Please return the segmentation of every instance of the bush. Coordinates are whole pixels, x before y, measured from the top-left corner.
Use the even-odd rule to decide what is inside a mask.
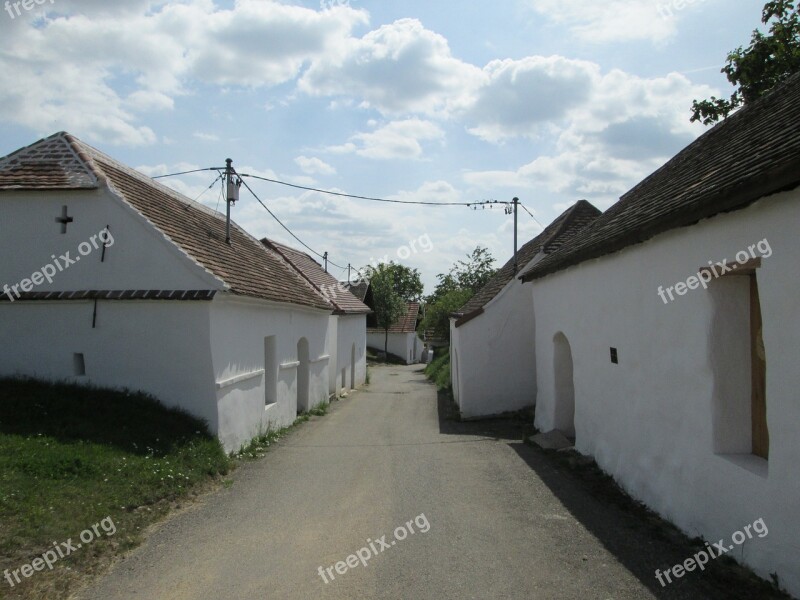
[[[450,355],[449,348],[445,347],[436,349],[436,353],[439,353],[432,363],[425,368],[425,373],[428,378],[437,385],[438,389],[443,390],[451,388],[451,374]]]

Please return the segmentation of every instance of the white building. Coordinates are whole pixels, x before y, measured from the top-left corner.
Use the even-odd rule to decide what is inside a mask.
[[[600,211],[583,199],[574,205],[560,216],[539,235],[518,250],[516,270],[513,256],[494,276],[451,320],[450,332],[451,374],[453,393],[463,418],[485,417],[515,411],[534,406],[536,399],[536,368],[534,340],[535,328],[532,297],[528,288],[514,276],[569,242],[576,234],[599,215]]]
[[[346,286],[324,270],[322,266],[307,254],[287,246],[266,239],[261,242],[279,254],[334,306],[334,313],[330,316],[329,339],[330,368],[329,373],[329,393],[338,395],[352,389],[356,389],[364,384],[366,379],[366,334],[367,316],[372,312],[370,308],[348,291]]]
[[[768,96],[752,103],[713,128],[632,190],[565,247],[541,260],[523,275],[533,295],[538,393],[535,425],[544,432],[556,428],[575,436],[576,449],[595,458],[630,494],[679,526],[686,534],[729,543],[735,533],[762,518],[770,531],[767,536],[749,538],[728,553],[768,579],[773,572],[792,594],[800,596],[800,434],[799,370],[800,322],[798,316],[800,245],[800,74]]]
[[[420,318],[420,304],[415,302],[408,302],[406,313],[393,324],[388,333],[388,352],[393,355],[403,360],[409,365],[419,363],[422,357],[423,343],[417,332],[417,328]],[[367,330],[367,346],[382,353],[386,344],[386,330],[371,325]]]
[[[123,165],[62,132],[0,160],[0,285],[5,284],[0,301],[0,376],[19,375],[141,390],[207,421],[227,450],[235,450],[265,428],[287,426],[303,411],[327,401],[329,384],[329,317],[334,307],[280,256],[233,224],[231,244],[226,243],[226,222],[222,216]]]

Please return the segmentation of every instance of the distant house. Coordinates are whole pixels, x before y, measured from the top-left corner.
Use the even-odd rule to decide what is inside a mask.
[[[372,312],[370,308],[346,289],[345,285],[324,270],[322,266],[307,254],[271,240],[265,239],[261,243],[279,254],[293,267],[321,294],[333,304],[335,312],[330,316],[329,347],[330,360],[329,379],[329,393],[336,394],[351,389],[356,389],[366,382],[366,334],[367,316]]]
[[[800,511],[800,414],[798,357],[800,353],[800,320],[798,316],[800,245],[800,73],[762,99],[753,102],[714,127],[637,186],[572,240],[528,269],[522,276],[532,290],[538,387],[536,426],[545,432],[557,428],[574,436],[577,450],[592,457],[630,493],[690,534],[713,542],[724,540],[733,556],[767,579],[772,572],[791,593],[800,597]],[[770,530],[766,536],[744,535],[744,530],[761,518]]]
[[[451,318],[451,374],[454,397],[464,418],[495,415],[519,410],[535,405],[537,391],[535,348],[532,342],[535,332],[532,293],[528,286],[522,285],[515,275],[539,261],[550,253],[568,244],[573,237],[599,215],[600,211],[588,202],[581,200],[560,216],[538,236],[520,248],[517,259],[518,270],[515,274],[513,256],[478,293]]]
[[[60,133],[0,159],[0,285],[4,284],[0,302],[0,376],[20,375],[147,391],[171,406],[178,406],[205,420],[227,450],[235,450],[265,428],[289,425],[299,413],[327,401],[329,385],[329,317],[336,308],[277,253],[232,224],[231,243],[227,244],[224,217],[133,170],[67,134]]]
[[[416,330],[420,320],[420,303],[412,302],[407,304],[406,313],[395,322],[389,330],[388,337],[388,352],[393,355],[403,360],[408,364],[416,364],[422,360],[423,343]],[[383,352],[385,346],[386,336],[385,330],[374,325],[367,330],[367,345],[371,348]]]

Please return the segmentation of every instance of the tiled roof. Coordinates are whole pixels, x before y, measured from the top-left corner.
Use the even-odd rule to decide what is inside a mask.
[[[222,281],[233,294],[328,310],[334,309],[315,289],[276,253],[266,248],[257,240],[233,223],[231,229],[232,244],[226,244],[226,222],[223,216],[122,164],[66,133],[60,133],[0,160],[0,178],[15,168],[14,158],[37,157],[44,164],[50,164],[54,155],[61,156],[60,163],[73,190],[88,186],[91,176],[95,177],[94,186],[107,185],[165,236],[185,252],[187,256]],[[38,170],[41,180],[22,185],[0,185],[0,190],[53,189],[50,177],[43,168]],[[67,146],[75,159],[68,160]]]
[[[569,245],[543,259],[525,274],[523,280],[529,281],[645,241],[669,230],[692,225],[705,218],[743,208],[763,197],[800,185],[800,72],[764,97],[749,104],[701,136],[666,164],[627,193]]]
[[[43,301],[62,300],[157,300],[182,301],[212,301],[216,294],[215,290],[174,291],[170,290],[140,290],[92,291],[48,292],[23,292],[17,297],[13,291],[9,294],[0,294],[0,302],[10,302],[18,300],[30,301],[35,300]]]
[[[357,284],[350,283],[346,285],[350,293],[363,302],[366,300],[367,293],[369,289],[369,283],[364,281]]]
[[[563,213],[540,234],[518,250],[518,268],[524,268],[541,252],[547,253],[554,252],[569,242],[584,228],[596,219],[602,213],[588,201],[581,200]],[[503,290],[508,283],[514,279],[514,261],[512,257],[476,295],[455,314],[460,317],[467,317],[483,308]]]
[[[392,326],[389,330],[389,333],[415,333],[419,316],[420,308],[420,304],[416,302],[407,303],[407,312],[401,317]],[[384,332],[384,330],[379,328],[370,328],[369,332]]]
[[[96,172],[87,156],[81,155],[79,151],[62,133],[40,141],[0,159],[0,190],[16,189],[33,190],[56,189],[96,189],[101,176]]]
[[[370,314],[371,309],[347,290],[345,285],[324,270],[312,257],[305,253],[290,247],[265,238],[262,243],[279,254],[328,300],[333,304],[338,314]]]

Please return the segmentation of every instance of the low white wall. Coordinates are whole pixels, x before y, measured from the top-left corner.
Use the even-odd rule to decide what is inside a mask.
[[[328,354],[329,312],[302,308],[225,295],[217,296],[212,306],[210,334],[215,378],[218,383],[257,373],[259,375],[217,390],[219,419],[219,437],[227,449],[237,449],[255,436],[269,428],[281,428],[291,424],[303,407],[298,406],[298,374],[303,365],[298,365],[298,341],[304,337],[309,343],[309,401],[312,408],[328,401],[329,365],[331,358]],[[266,384],[268,373],[260,373],[266,369],[276,370],[277,386],[276,401],[268,405]],[[275,337],[276,347],[275,364],[265,365],[265,338]]]
[[[523,409],[534,405],[536,401],[535,331],[532,293],[530,287],[514,279],[485,308],[484,313],[459,327],[455,327],[455,322],[451,320],[451,374],[453,381],[454,396],[464,418],[494,415]],[[457,357],[457,369],[452,372],[452,366]]]
[[[592,456],[631,493],[692,536],[730,540],[732,534],[762,517],[770,530],[768,536],[747,541],[730,554],[767,579],[773,571],[793,594],[800,595],[800,560],[796,546],[800,535],[800,448],[797,356],[800,337],[798,260],[797,225],[800,221],[800,190],[765,199],[748,208],[661,235],[645,243],[531,283],[535,300],[538,389],[536,424],[544,432],[556,426],[553,339],[562,331],[571,345],[574,370],[576,449]],[[748,326],[734,321],[734,314],[720,315],[714,298],[729,279],[711,282],[709,291],[697,288],[665,305],[657,290],[686,280],[711,261],[732,260],[738,252],[767,238],[773,253],[757,271],[763,319],[763,337],[767,359],[767,414],[771,444],[769,462],[749,454],[715,454],[716,438],[734,416],[717,410],[727,402],[722,374],[749,371],[717,338],[720,328]],[[611,346],[619,350],[619,365],[610,362]]]
[[[179,406],[208,423],[213,434],[219,429],[209,339],[209,314],[211,302],[98,302],[97,327],[92,329],[94,302],[0,302],[0,338],[6,341],[0,348],[0,376],[24,375],[49,380],[64,380],[105,387],[146,391],[168,406]],[[77,352],[85,355],[86,377],[74,377],[74,356]]]
[[[406,361],[406,364],[414,364],[420,362],[423,346],[422,342],[416,334],[412,334],[390,333],[388,337],[388,352]],[[385,336],[384,332],[367,332],[367,346],[382,352],[385,346]]]
[[[341,391],[341,389],[356,389],[364,385],[366,378],[366,315],[346,315],[337,317],[337,329],[336,380],[338,388],[334,391]],[[346,381],[342,381],[342,370],[346,371],[344,377]],[[352,361],[355,354],[355,362]]]

